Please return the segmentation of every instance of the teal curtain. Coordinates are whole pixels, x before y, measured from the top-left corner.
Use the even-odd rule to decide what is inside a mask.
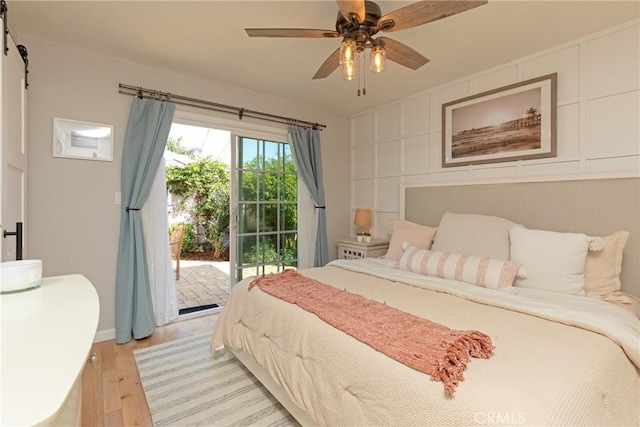
[[[328,251],[326,221],[326,212],[321,159],[320,134],[318,130],[312,129],[308,129],[296,126],[290,126],[288,130],[288,141],[299,176],[307,187],[314,201],[316,213],[317,229],[315,246],[314,267],[320,267],[328,263]]]
[[[124,141],[121,174],[121,192],[122,206],[116,278],[116,343],[127,343],[133,338],[138,339],[151,335],[154,331],[155,327],[140,210],[149,193],[160,163],[168,137],[176,105],[161,101],[134,98],[132,102]]]

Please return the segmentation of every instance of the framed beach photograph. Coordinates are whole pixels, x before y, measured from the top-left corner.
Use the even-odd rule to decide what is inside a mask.
[[[113,161],[113,126],[104,124],[78,121],[58,118],[53,118],[53,156],[57,157],[90,160],[107,161]]]
[[[554,73],[449,102],[442,105],[442,167],[450,167],[552,157],[556,157],[556,102],[557,74]]]

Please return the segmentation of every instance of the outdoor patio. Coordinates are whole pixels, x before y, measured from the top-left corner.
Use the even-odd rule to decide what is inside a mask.
[[[215,304],[222,306],[226,303],[230,290],[229,267],[229,262],[202,261],[200,260],[180,260],[180,277],[177,283],[178,310]]]

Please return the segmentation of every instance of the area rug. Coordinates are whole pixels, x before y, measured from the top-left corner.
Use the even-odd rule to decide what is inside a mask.
[[[134,355],[152,418],[155,426],[189,426],[193,425],[214,426],[296,426],[297,422],[248,370],[229,352],[215,360],[209,345],[211,333],[178,340],[134,351]]]

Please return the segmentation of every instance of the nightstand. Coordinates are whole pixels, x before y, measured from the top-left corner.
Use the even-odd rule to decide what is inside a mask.
[[[351,238],[339,239],[337,243],[338,249],[338,259],[359,259],[369,257],[380,257],[386,254],[389,243],[388,241],[373,239],[369,242],[358,242],[356,237]]]

